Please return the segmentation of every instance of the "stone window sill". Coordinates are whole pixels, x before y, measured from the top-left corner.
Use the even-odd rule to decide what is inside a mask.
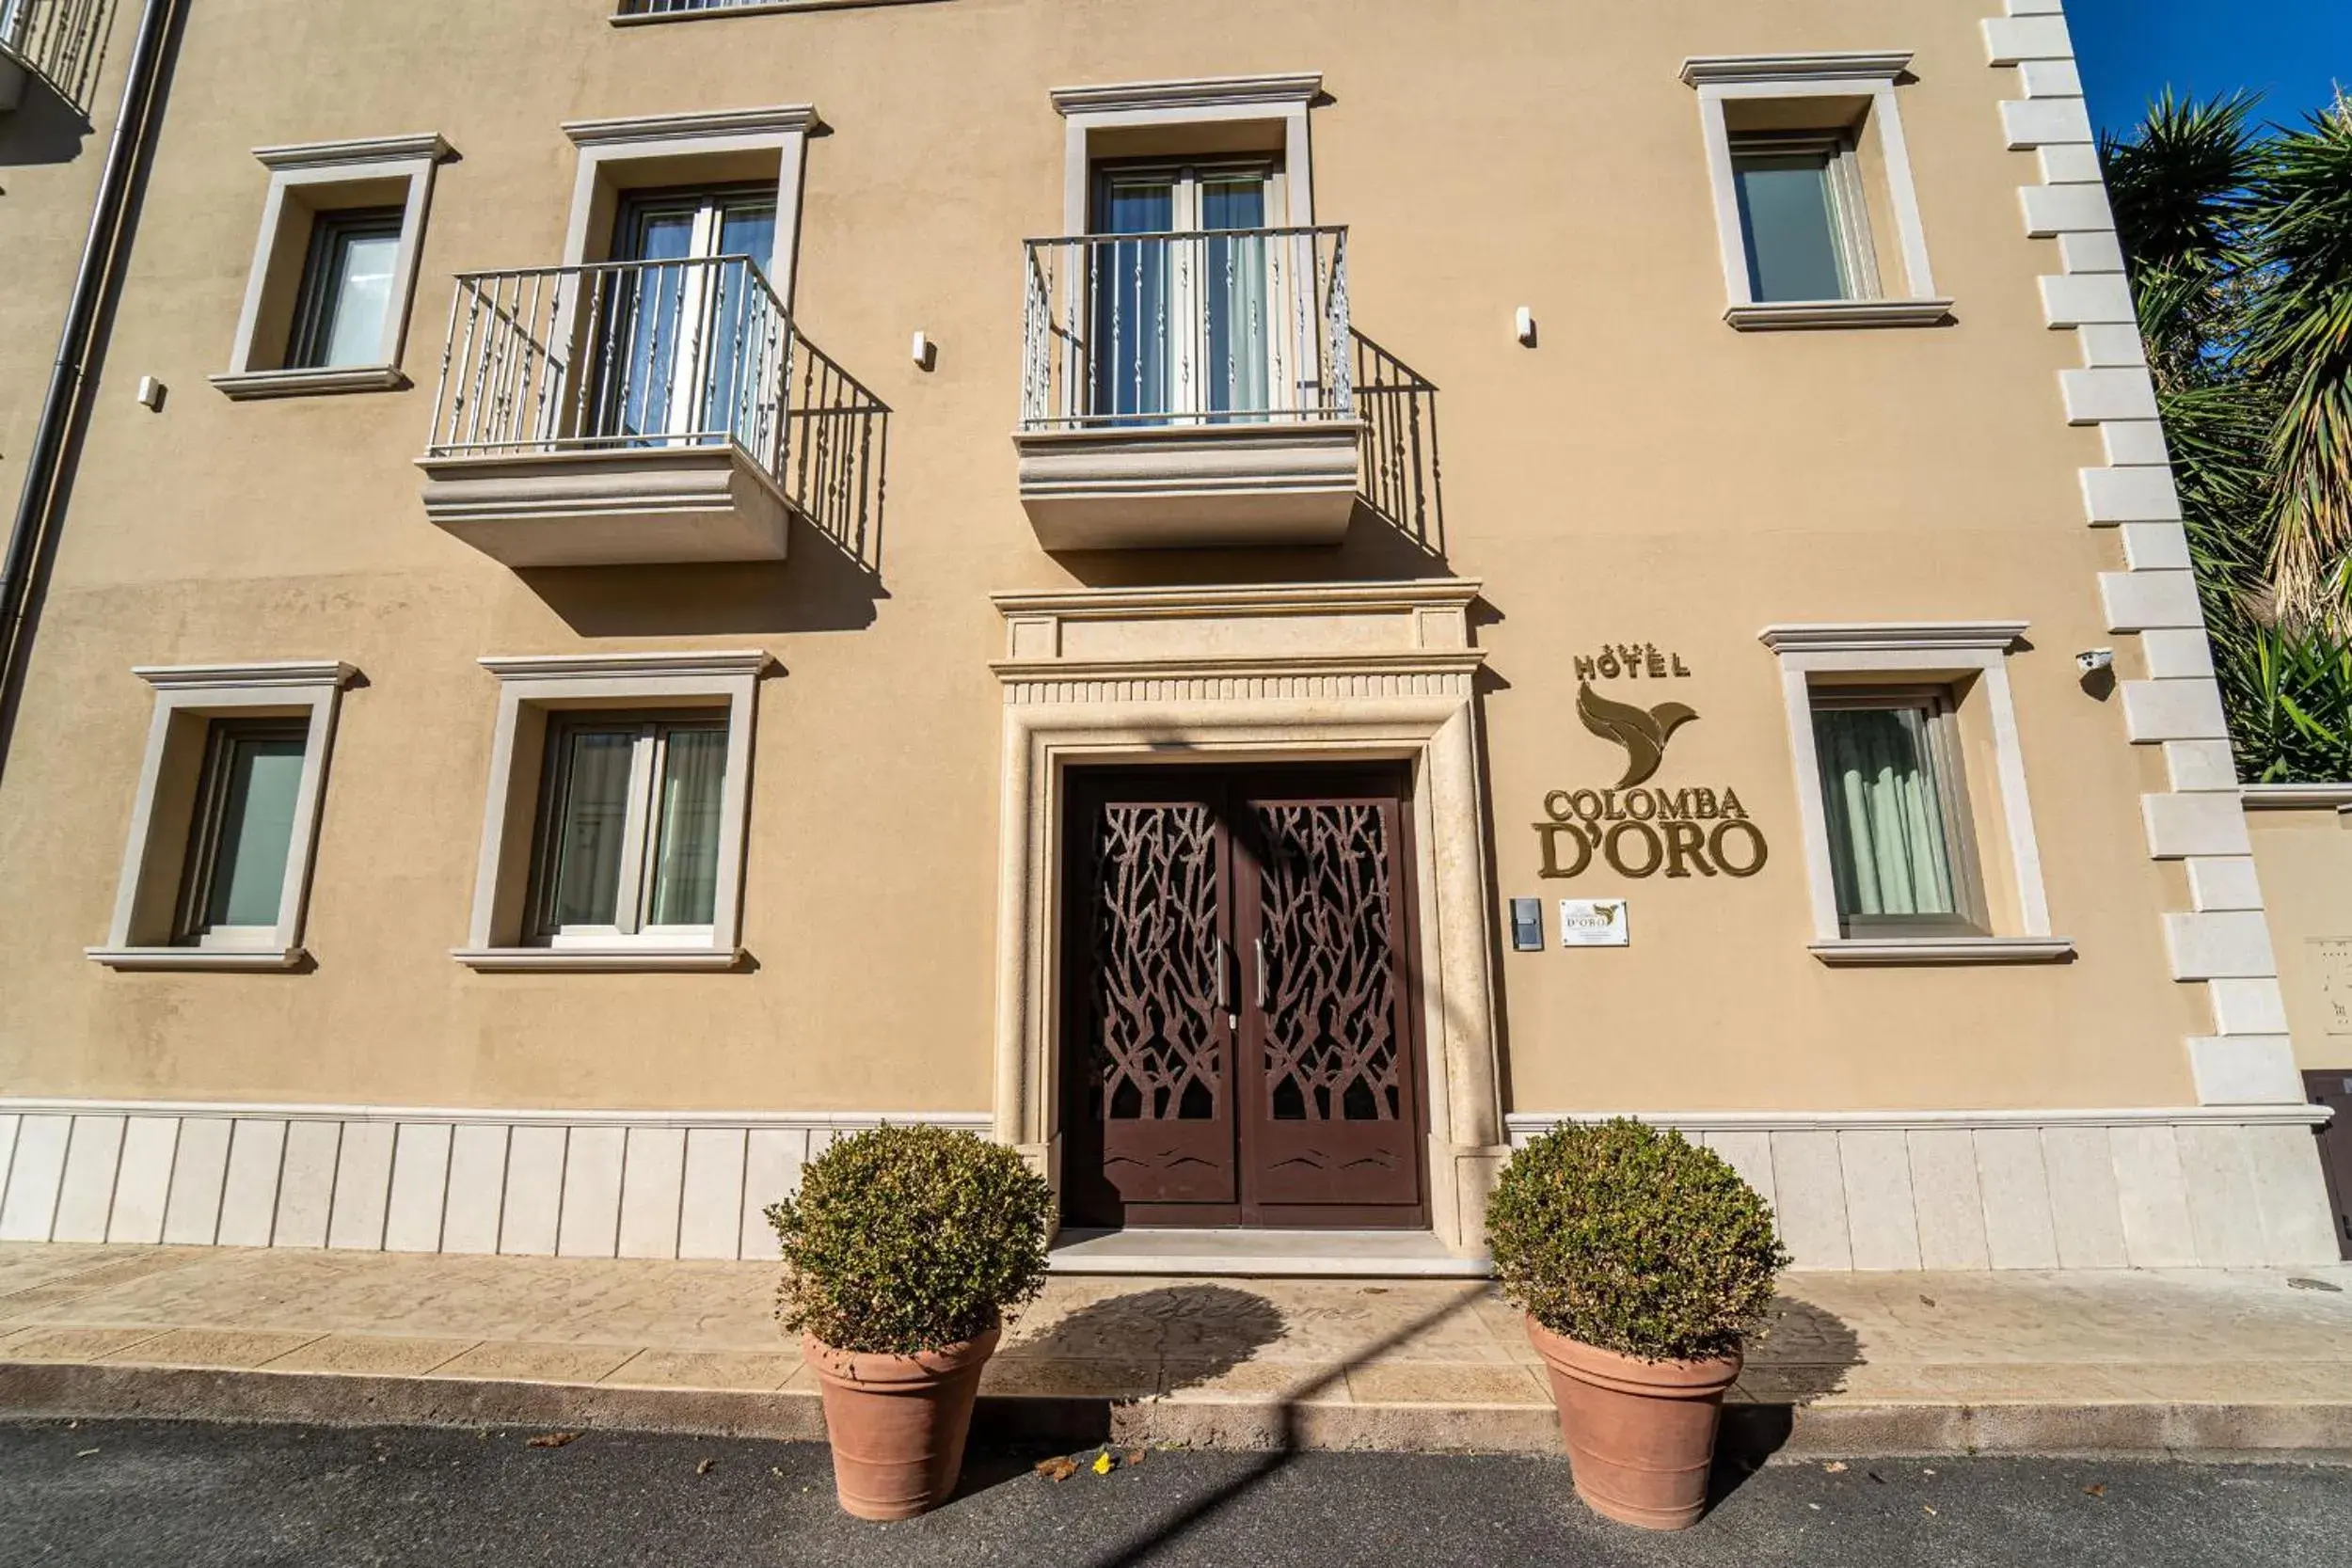
[[[600,948],[570,948],[523,947],[455,949],[452,955],[457,961],[480,973],[548,972],[596,973],[660,971],[728,971],[739,966],[745,954],[739,948],[662,948],[647,946],[620,946]]]
[[[2067,938],[1973,937],[1901,939],[1846,939],[1812,942],[1808,950],[1824,964],[1837,967],[2037,963],[2071,960],[2074,955],[2074,944]]]
[[[212,375],[211,383],[230,399],[240,401],[405,389],[411,383],[396,366],[378,366],[241,372]]]
[[[1915,300],[1853,300],[1805,302],[1741,303],[1727,307],[1724,320],[1734,328],[1744,331],[1862,328],[1925,327],[1945,325],[1949,319],[1953,301],[1947,299]]]
[[[189,946],[159,946],[155,947],[95,947],[85,949],[87,958],[119,971],[282,971],[301,967],[309,958],[301,946],[281,949],[203,948]]]

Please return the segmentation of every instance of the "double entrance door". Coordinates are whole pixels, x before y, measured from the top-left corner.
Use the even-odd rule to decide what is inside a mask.
[[[1407,951],[1412,905],[1402,769],[1380,768],[1240,772],[1177,767],[1148,771],[1073,775],[1066,818],[1062,1039],[1065,1221],[1074,1227],[1135,1225],[1416,1227],[1426,1224],[1422,1101]]]

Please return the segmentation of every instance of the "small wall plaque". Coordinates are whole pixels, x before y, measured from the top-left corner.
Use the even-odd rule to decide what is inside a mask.
[[[1515,897],[1510,900],[1514,950],[1522,952],[1541,950],[1544,944],[1542,907],[1540,898]]]
[[[1561,941],[1564,947],[1621,947],[1629,945],[1628,902],[1623,899],[1563,899],[1560,904]]]

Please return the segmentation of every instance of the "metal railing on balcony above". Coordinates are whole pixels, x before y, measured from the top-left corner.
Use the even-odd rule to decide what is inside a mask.
[[[0,0],[0,56],[9,57],[42,79],[77,112],[87,116],[101,69],[116,0]]]
[[[1320,227],[1036,239],[1027,242],[1023,428],[1029,432],[1345,421],[1356,420],[1346,269],[1346,229]]]
[[[752,7],[777,8],[793,0],[619,0],[616,12],[623,17],[660,16],[745,8]]]
[[[800,333],[755,261],[742,255],[685,260],[628,261],[469,273],[457,277],[428,451],[432,459],[734,445],[803,508],[821,508],[838,483],[839,420],[885,412],[871,393]]]

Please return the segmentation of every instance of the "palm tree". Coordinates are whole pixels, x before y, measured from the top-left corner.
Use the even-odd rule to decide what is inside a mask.
[[[2106,138],[2101,148],[2174,465],[2216,660],[2242,769],[2251,780],[2352,779],[2352,107],[2341,101],[2296,131],[2257,131],[2249,95],[2185,103],[2167,94],[2128,136]]]

